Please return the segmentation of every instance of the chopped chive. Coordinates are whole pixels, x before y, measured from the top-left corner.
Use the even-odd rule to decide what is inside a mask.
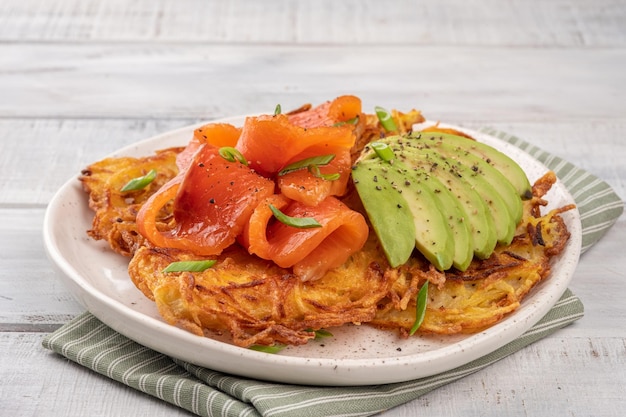
[[[282,223],[288,226],[298,228],[311,228],[322,227],[322,225],[313,218],[309,217],[291,217],[283,213],[277,208],[270,204],[269,207],[273,214],[276,219]]]
[[[246,158],[242,155],[240,151],[232,147],[221,147],[218,152],[220,156],[230,162],[234,162],[237,161],[244,165],[248,165]]]
[[[341,174],[337,173],[325,174],[322,173],[317,165],[310,165],[308,168],[309,172],[316,177],[319,178],[329,181],[335,181],[339,179]]]
[[[195,261],[179,261],[170,263],[162,272],[166,273],[173,272],[201,272],[213,266],[216,262],[216,260],[199,260]]]
[[[329,154],[327,155],[321,155],[303,159],[290,164],[285,167],[279,171],[278,175],[281,176],[291,172],[296,171],[302,169],[308,169],[311,165],[322,166],[327,165],[335,158],[335,154]]]
[[[356,117],[343,121],[337,122],[333,124],[333,127],[336,127],[345,125],[349,124],[354,125],[358,124],[359,118],[357,115]]]
[[[320,330],[315,330],[315,340],[317,340],[331,337],[335,336],[332,333],[324,329],[318,329]]]
[[[253,345],[249,346],[249,349],[257,351],[266,353],[275,354],[279,352],[284,349],[287,345],[279,344],[275,344],[270,346],[262,345]]]
[[[274,111],[274,115],[278,115],[281,114],[281,105],[279,104],[277,104]]]
[[[395,155],[393,151],[390,146],[385,143],[379,142],[372,142],[370,145],[375,152],[379,158],[386,162],[388,162],[394,159]]]
[[[424,319],[426,311],[427,300],[428,296],[428,280],[422,286],[417,295],[416,300],[416,318],[414,323],[409,333],[412,337],[415,333],[421,325]]]
[[[385,109],[379,106],[376,106],[375,109],[376,114],[383,128],[388,132],[397,130],[397,127],[390,113]]]
[[[121,192],[134,191],[140,190],[144,188],[150,184],[155,179],[157,175],[157,170],[153,169],[143,176],[132,179],[125,184],[120,190]]]

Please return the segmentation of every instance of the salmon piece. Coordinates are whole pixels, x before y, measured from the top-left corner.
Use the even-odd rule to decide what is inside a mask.
[[[201,145],[184,173],[180,174],[163,187],[146,202],[137,215],[137,223],[139,232],[155,246],[182,249],[200,255],[216,255],[235,242],[237,237],[243,230],[256,206],[263,200],[274,193],[274,182],[261,176],[239,162],[230,162],[219,155],[218,148],[208,145]],[[157,213],[173,198],[175,226],[172,230],[160,231],[156,226]]]
[[[241,133],[241,129],[230,124],[224,123],[210,123],[194,130],[194,139],[201,143],[208,143],[217,147],[235,147]]]
[[[355,140],[351,127],[346,125],[335,127],[323,126],[311,128],[304,128],[291,123],[288,116],[280,115],[264,115],[256,117],[248,117],[245,122],[236,148],[245,156],[251,167],[262,175],[272,177],[289,164],[313,156],[335,154],[343,149],[350,149],[353,145]]]
[[[149,198],[141,207],[136,216],[136,223],[139,233],[153,245],[157,247],[177,247],[185,250],[184,242],[179,242],[173,236],[171,232],[161,232],[157,226],[158,213],[171,201],[175,198],[181,183],[183,176],[179,175],[168,182]]]
[[[316,205],[329,196],[341,196],[345,194],[350,176],[351,168],[351,158],[350,151],[346,150],[340,150],[336,155],[334,159],[327,165],[319,167],[320,172],[325,175],[335,174],[339,174],[339,179],[335,180],[327,180],[316,176],[307,169],[303,169],[282,175],[277,177],[277,184],[280,192],[290,199],[295,200],[310,206]]]
[[[347,121],[358,117],[362,119],[362,110],[361,101],[358,97],[350,95],[344,95],[315,107],[307,110],[288,115],[290,122],[298,126],[306,128],[324,126],[332,126],[338,123]]]
[[[291,200],[279,193],[268,198],[256,208],[243,232],[240,242],[249,252],[267,260],[271,260],[280,267],[287,268],[292,267],[294,274],[304,281],[317,279],[331,269],[341,265],[353,254],[362,248],[369,234],[369,229],[363,215],[352,210],[334,197],[328,197],[316,206],[310,206]],[[290,217],[313,217],[322,227],[301,229],[289,226],[274,220],[269,204],[277,208]]]

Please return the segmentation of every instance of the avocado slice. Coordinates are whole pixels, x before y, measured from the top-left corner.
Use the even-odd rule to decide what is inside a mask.
[[[366,146],[353,168],[352,176],[357,190],[374,229],[392,266],[397,266],[406,262],[416,247],[437,269],[444,270],[453,267],[465,271],[474,256],[483,259],[490,256],[498,243],[510,245],[523,212],[522,198],[531,198],[531,186],[523,170],[509,157],[489,146],[463,137],[436,132],[418,132],[407,135],[386,137]],[[381,146],[387,147],[386,152],[379,151]]]
[[[486,203],[484,198],[480,195],[474,187],[458,175],[456,171],[447,167],[437,155],[432,155],[410,154],[400,154],[399,157],[411,162],[415,167],[425,170],[440,180],[457,199],[460,204],[464,207],[473,237],[473,252],[479,259],[484,259],[490,256],[498,242],[498,235],[494,217],[490,208]]]
[[[438,152],[438,148],[409,146],[410,142],[398,139],[396,143],[392,148],[399,159],[408,161],[418,167],[429,170],[436,176],[443,176],[450,181],[456,181],[462,183],[466,187],[470,187],[478,193],[487,206],[487,211],[493,217],[497,243],[507,244],[511,243],[515,233],[517,222],[512,215],[503,199],[487,179],[480,174],[479,169],[474,166],[469,166],[457,159],[444,157]],[[471,210],[474,206],[469,206],[467,210]],[[395,138],[390,140],[394,142]]]
[[[407,172],[407,176],[411,182],[413,177],[415,180],[427,182],[433,192],[434,197],[439,201],[439,205],[444,208],[446,218],[448,225],[452,232],[454,243],[454,254],[452,264],[455,268],[461,271],[465,271],[469,266],[474,256],[474,246],[473,237],[469,222],[467,220],[468,216],[464,207],[461,203],[443,183],[436,177],[429,174],[423,170],[412,169]]]
[[[409,152],[405,150],[402,154],[411,159],[413,163],[423,167],[428,167],[432,170],[433,174],[439,176],[448,175],[448,178],[455,179],[459,182],[461,187],[468,187],[472,189],[481,197],[487,208],[487,212],[492,218],[497,242],[509,245],[514,236],[517,223],[513,219],[504,201],[499,195],[491,184],[483,178],[475,173],[471,168],[456,160],[444,157],[435,151]],[[470,206],[466,208],[470,210],[474,207]]]
[[[520,197],[523,199],[528,199],[532,198],[532,187],[524,171],[512,158],[496,149],[484,143],[463,137],[447,133],[433,132],[413,132],[411,135],[425,141],[435,142],[436,141],[444,141],[450,145],[459,147],[479,157],[503,174],[511,183]]]
[[[381,244],[388,261],[393,268],[407,262],[415,248],[415,227],[412,214],[401,193],[392,187],[386,179],[383,171],[382,160],[373,160],[368,163],[357,163],[352,169],[352,178],[356,189],[366,211],[371,224]]]
[[[505,203],[505,204],[516,226],[522,218],[523,214],[523,205],[521,197],[509,179],[492,165],[477,155],[468,151],[465,147],[453,145],[448,141],[420,135],[410,135],[402,138],[402,146],[405,148],[429,149],[435,151],[443,157],[454,159],[460,163],[471,168],[473,176],[480,176],[492,186]],[[519,181],[520,183],[527,179],[525,174],[523,174],[524,178]],[[460,142],[464,144],[472,141],[466,140],[466,142]]]
[[[382,245],[386,255],[392,267],[398,266],[406,262],[411,255],[413,248],[417,248],[436,268],[442,271],[452,267],[455,254],[455,246],[454,235],[449,225],[444,209],[435,194],[434,187],[438,186],[426,176],[408,176],[409,168],[398,161],[391,163],[382,160],[374,156],[357,162],[352,171],[352,176],[355,186],[374,229]],[[410,251],[407,244],[408,240],[412,241]]]

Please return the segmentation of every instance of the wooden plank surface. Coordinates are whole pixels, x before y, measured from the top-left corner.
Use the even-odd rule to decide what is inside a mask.
[[[554,46],[593,46],[597,47],[623,45],[626,40],[623,27],[626,16],[626,5],[620,0],[551,0],[513,0],[504,2],[497,0],[476,1],[450,0],[419,2],[411,0],[392,0],[388,1],[358,0],[301,2],[286,0],[263,2],[252,0],[231,0],[227,2],[191,0],[138,1],[110,0],[105,2],[76,0],[53,1],[41,0],[4,0],[0,5],[0,39],[12,41],[48,42],[55,41],[136,41],[200,43],[305,44],[457,45]]]
[[[520,47],[512,52],[509,48],[405,46],[252,46],[248,45],[60,44],[38,44],[0,44],[0,90],[11,100],[0,100],[0,117],[71,118],[131,117],[136,118],[213,118],[255,112],[272,111],[279,101],[286,108],[294,108],[305,102],[320,102],[341,94],[350,93],[363,97],[365,108],[372,109],[374,105],[422,108],[431,118],[451,120],[552,121],[586,119],[613,119],[623,117],[623,107],[615,106],[614,99],[626,96],[626,51],[622,49],[560,49]]]
[[[562,337],[558,335],[543,340],[499,361],[482,371],[440,388],[407,405],[399,407],[386,414],[401,417],[420,415],[431,416],[523,416],[622,416],[626,402],[619,387],[607,389],[606,376],[619,371],[626,365],[624,358],[623,338]],[[8,416],[31,416],[48,415],[71,416],[117,416],[136,415],[167,416],[186,416],[190,414],[99,375],[41,348],[42,333],[0,333],[0,364],[3,370],[3,389],[0,395],[3,411]],[[581,399],[580,380],[586,381],[587,393]]]
[[[227,2],[191,0],[86,0],[3,0],[0,4],[0,216],[0,415],[18,416],[127,415],[181,416],[189,414],[93,373],[41,348],[42,337],[83,310],[54,275],[40,238],[45,207],[57,189],[84,166],[129,143],[202,120],[273,109],[277,102],[287,109],[349,92],[361,96],[367,109],[377,105],[422,109],[428,118],[473,127],[486,125],[517,135],[603,178],[626,200],[626,28],[626,2],[618,0],[470,0],[445,0],[433,2],[355,0],[314,2],[234,0]],[[626,408],[623,386],[626,382],[626,285],[626,259],[619,252],[626,244],[626,216],[622,216],[601,242],[582,257],[571,286],[586,306],[585,316],[575,324],[479,372],[384,414],[388,416],[521,415],[621,416]]]

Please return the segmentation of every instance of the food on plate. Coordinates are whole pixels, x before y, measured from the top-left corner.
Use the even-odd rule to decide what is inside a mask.
[[[514,161],[492,148],[464,138],[443,133],[418,132],[413,134],[387,137],[368,144],[354,166],[352,174],[358,192],[376,232],[393,267],[407,262],[415,246],[440,270],[447,270],[453,265],[462,272],[474,256],[485,259],[492,253],[497,243],[507,245],[511,243],[517,225],[522,218],[522,199],[531,196],[530,184],[525,174]]]
[[[130,256],[147,241],[137,230],[136,217],[139,210],[146,200],[158,190],[178,172],[175,162],[178,155],[184,148],[172,148],[158,151],[154,155],[138,158],[127,157],[107,158],[91,165],[82,171],[80,179],[84,189],[89,194],[89,206],[95,213],[91,228],[88,232],[89,236],[96,240],[106,240],[113,251],[125,256]],[[126,184],[131,180],[146,174],[153,170],[157,173],[155,178],[143,188],[132,191],[122,191]],[[171,208],[167,208],[158,214],[157,223],[167,224],[171,217]]]
[[[424,279],[421,275],[428,271],[427,281],[432,284],[429,289],[429,301],[424,320],[420,328],[420,332],[441,334],[472,333],[480,331],[498,322],[507,314],[517,310],[523,299],[534,286],[550,274],[550,259],[563,251],[569,237],[569,232],[560,214],[573,207],[567,206],[552,210],[543,215],[539,215],[539,210],[546,203],[542,198],[556,180],[554,173],[548,172],[536,182],[532,189],[532,197],[524,202],[522,220],[518,223],[512,243],[506,245],[498,244],[492,254],[486,259],[475,257],[463,272],[455,268],[442,272],[432,269],[423,258],[413,257],[401,268],[394,269],[397,273],[388,296],[379,303],[377,315],[370,323],[382,328],[399,329],[403,333],[408,332],[415,319],[415,297]]]
[[[419,132],[412,127],[425,120],[416,109],[406,113],[375,108],[375,114],[364,114],[357,96],[342,96],[317,106],[304,106],[296,111],[247,117],[241,126],[212,122],[195,129],[186,146],[161,150],[141,158],[108,158],[86,167],[80,178],[95,214],[90,237],[106,240],[115,252],[130,257],[129,275],[135,286],[154,302],[164,320],[198,335],[227,334],[238,347],[300,345],[314,338],[320,330],[351,323],[395,330],[401,335],[471,333],[489,327],[519,307],[525,295],[550,273],[550,259],[562,252],[570,234],[560,214],[573,207],[568,205],[542,214],[546,194],[557,178],[550,171],[531,186],[521,168],[505,155],[457,130],[433,125]],[[422,287],[422,303],[417,300]]]

